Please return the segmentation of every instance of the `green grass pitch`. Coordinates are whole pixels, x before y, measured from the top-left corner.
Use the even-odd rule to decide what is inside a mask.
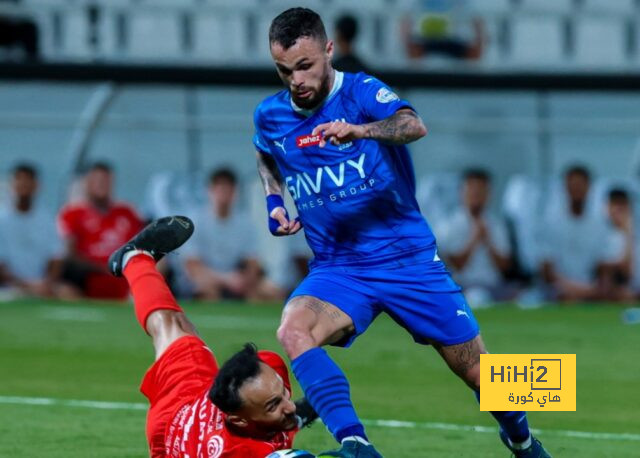
[[[73,304],[26,301],[0,304],[0,457],[146,457],[144,433],[145,411],[126,408],[146,401],[138,391],[140,379],[153,358],[151,344],[134,319],[131,306],[100,304]],[[618,306],[594,306],[556,307],[525,311],[507,306],[476,312],[486,343],[492,353],[577,353],[577,412],[530,413],[530,425],[542,431],[537,435],[555,457],[640,457],[640,326],[622,325]],[[399,420],[417,423],[395,428],[369,425],[369,436],[385,457],[508,457],[495,433],[462,430],[463,425],[495,426],[492,417],[480,411],[471,393],[447,368],[433,349],[414,344],[409,336],[389,319],[382,316],[350,349],[329,350],[350,378],[354,403],[361,417],[370,420]],[[248,306],[241,304],[186,304],[185,309],[221,362],[248,340],[260,347],[280,351],[275,336],[280,310],[279,306]],[[295,446],[315,452],[334,447],[334,442],[321,424],[299,433]],[[22,400],[35,397],[59,400],[88,400],[126,403],[123,409],[100,409],[59,404],[27,406]],[[435,423],[454,425],[449,429],[437,429]],[[615,433],[611,437],[592,433]],[[566,433],[577,430],[588,434]],[[13,403],[8,397],[20,397]]]

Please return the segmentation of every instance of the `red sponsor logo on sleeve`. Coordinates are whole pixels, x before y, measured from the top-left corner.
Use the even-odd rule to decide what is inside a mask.
[[[296,138],[296,144],[298,148],[302,148],[317,145],[320,143],[321,138],[321,134],[311,135],[313,134],[306,134],[308,135],[303,135]]]

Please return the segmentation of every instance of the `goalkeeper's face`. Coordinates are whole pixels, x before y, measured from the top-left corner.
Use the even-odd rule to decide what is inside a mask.
[[[291,93],[292,100],[299,107],[305,109],[312,109],[318,106],[330,92],[333,72],[331,65],[331,60],[333,53],[333,42],[309,37],[302,37],[297,39],[291,47],[285,49],[280,43],[276,42],[271,43],[271,54],[280,77]]]
[[[297,427],[296,406],[291,400],[291,394],[284,384],[283,380],[274,369],[264,363],[260,363],[260,371],[257,376],[245,382],[238,390],[238,394],[242,401],[242,407],[228,417],[232,423],[244,429],[249,436],[263,436],[279,432],[292,430]]]

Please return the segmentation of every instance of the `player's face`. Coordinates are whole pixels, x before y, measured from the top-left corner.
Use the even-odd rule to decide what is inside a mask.
[[[470,178],[465,181],[463,189],[463,199],[467,207],[472,213],[482,211],[486,205],[489,197],[489,185],[486,180],[478,178]]]
[[[330,92],[333,74],[331,63],[331,58],[333,54],[333,41],[324,42],[311,37],[300,37],[290,48],[285,49],[277,42],[271,43],[271,54],[280,77],[291,93],[292,100],[299,108],[312,109],[319,105]]]
[[[235,199],[236,192],[235,185],[231,182],[225,179],[220,179],[210,185],[209,194],[211,200],[217,208],[223,207],[226,208],[232,205]]]
[[[15,195],[18,199],[24,198],[28,198],[32,197],[35,193],[37,188],[37,180],[28,173],[23,172],[19,172],[14,175],[13,181],[13,191]]]
[[[296,428],[297,424],[295,404],[291,400],[291,394],[286,388],[282,379],[273,369],[264,363],[260,363],[261,371],[259,375],[242,386],[239,392],[243,405],[238,414],[247,421],[247,428],[260,433],[269,433],[292,430]]]
[[[586,199],[589,189],[589,180],[581,174],[577,173],[573,173],[568,176],[566,182],[567,187],[567,191],[571,201],[583,201]]]
[[[86,178],[86,187],[87,197],[92,201],[103,201],[111,199],[112,183],[112,174],[103,170],[97,169],[89,172]]]
[[[630,209],[629,205],[627,201],[618,200],[609,201],[608,207],[608,211],[610,219],[614,226],[619,227],[624,227],[630,217]]]

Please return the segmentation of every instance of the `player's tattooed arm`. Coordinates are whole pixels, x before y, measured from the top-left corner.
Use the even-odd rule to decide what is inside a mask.
[[[323,133],[318,146],[323,147],[328,142],[338,146],[355,140],[368,138],[391,144],[406,144],[414,141],[426,135],[427,130],[419,116],[412,110],[404,107],[388,118],[371,123],[358,125],[337,121],[321,124],[315,127],[312,134]]]
[[[267,207],[269,214],[269,228],[273,235],[277,236],[292,235],[296,233],[303,227],[298,217],[290,221],[282,197],[282,185],[283,181],[275,160],[269,155],[258,151],[256,154],[258,171],[267,199]],[[270,204],[270,199],[277,198],[278,202]]]
[[[364,138],[374,139],[382,142],[394,144],[406,144],[415,141],[427,134],[427,130],[419,116],[411,109],[406,108],[397,111],[395,114],[383,120],[363,125],[365,132]]]
[[[282,185],[283,181],[275,160],[267,154],[259,152],[256,153],[258,172],[266,195],[270,195],[275,194],[282,195]]]

